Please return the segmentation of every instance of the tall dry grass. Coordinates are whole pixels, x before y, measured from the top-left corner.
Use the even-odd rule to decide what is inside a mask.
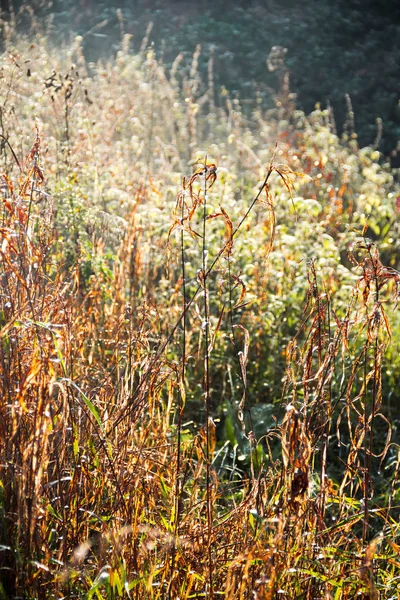
[[[43,39],[29,46],[9,31],[1,68],[7,84],[2,98],[1,333],[1,500],[0,595],[5,598],[211,598],[306,599],[394,598],[399,588],[398,453],[384,399],[385,360],[398,323],[390,308],[396,305],[399,275],[391,263],[386,267],[366,225],[352,215],[361,209],[357,176],[377,183],[372,192],[392,186],[392,176],[366,153],[339,144],[321,112],[308,119],[302,114],[254,115],[264,134],[258,140],[237,104],[228,99],[217,109],[211,86],[198,98],[197,51],[188,74],[178,68],[180,58],[168,75],[144,42],[141,56],[130,56],[126,37],[114,63],[86,65],[78,39],[64,55],[47,52]],[[254,421],[257,374],[267,351],[284,364],[283,379],[274,383],[275,418],[259,427]],[[285,296],[304,302],[293,325],[281,331],[280,349],[275,351],[269,312]],[[389,481],[373,496],[380,469],[386,469]],[[331,201],[318,210],[320,186]],[[291,318],[291,303],[276,319]],[[340,262],[335,256],[345,246],[349,255]],[[298,162],[310,177],[296,176]],[[389,243],[382,250],[392,260]],[[297,273],[307,261],[307,275]],[[222,435],[218,419],[227,421]],[[327,242],[327,255],[317,252]]]

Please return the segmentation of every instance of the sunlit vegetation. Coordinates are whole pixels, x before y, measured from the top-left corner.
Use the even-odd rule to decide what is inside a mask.
[[[214,88],[214,53],[209,54],[206,80],[199,76],[200,45],[188,64],[181,56],[167,69],[144,38],[140,52],[133,52],[126,34],[115,58],[87,64],[79,36],[67,47],[54,49],[43,36],[17,36],[9,23],[3,23],[4,53],[1,57],[0,132],[1,194],[0,395],[0,598],[110,598],[346,599],[398,598],[400,590],[399,447],[400,318],[398,313],[399,191],[393,173],[376,147],[358,147],[350,111],[345,136],[337,137],[331,111],[317,109],[308,115],[297,109],[283,77],[272,108],[267,111],[260,105],[245,117],[239,100]]]
[[[341,135],[347,112],[346,93],[350,96],[354,110],[358,140],[362,146],[378,143],[380,151],[391,157],[393,165],[400,167],[400,111],[398,82],[400,5],[397,0],[318,0],[240,0],[200,0],[193,2],[173,0],[72,0],[67,4],[64,0],[30,0],[29,4],[35,11],[35,31],[46,32],[56,42],[71,40],[71,30],[82,37],[85,56],[94,62],[100,57],[107,58],[118,48],[122,33],[132,34],[132,47],[135,52],[139,50],[146,28],[150,25],[149,44],[153,44],[159,60],[170,68],[177,55],[182,54],[184,58],[182,68],[187,69],[197,43],[203,45],[198,67],[205,90],[209,51],[214,53],[216,87],[225,86],[234,97],[242,98],[246,116],[250,115],[256,96],[267,109],[273,106],[271,91],[275,88],[284,70],[289,70],[291,91],[296,95],[296,106],[309,113],[317,102],[333,108],[337,130]],[[24,6],[23,0],[6,0],[3,4],[14,7],[14,20],[19,28],[30,28],[32,11]],[[284,48],[284,59],[274,70],[267,59],[273,47]]]

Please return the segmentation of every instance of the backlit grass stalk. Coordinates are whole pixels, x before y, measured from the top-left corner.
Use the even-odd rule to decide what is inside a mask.
[[[381,372],[382,364],[379,339],[382,317],[380,305],[380,299],[379,282],[377,270],[378,264],[371,251],[371,247],[367,244],[367,250],[368,260],[372,270],[372,274],[373,284],[375,289],[371,292],[374,296],[373,312],[371,317],[371,322],[368,326],[368,342],[373,342],[372,348],[373,353],[371,404],[370,413],[368,410],[368,392],[367,363],[369,359],[368,347],[365,348],[364,379],[365,390],[364,395],[364,463],[363,500],[364,508],[363,541],[367,539],[368,533],[369,511],[369,503],[372,496],[372,491],[371,464],[373,453],[374,421],[378,409],[380,405],[381,387]]]
[[[177,548],[179,542],[181,514],[182,476],[182,450],[181,446],[182,440],[182,420],[186,397],[185,386],[186,358],[186,341],[187,319],[186,304],[187,300],[186,281],[184,228],[185,212],[185,204],[183,198],[181,200],[181,228],[180,243],[181,259],[182,281],[182,301],[183,305],[182,316],[182,340],[181,367],[179,377],[178,401],[177,412],[177,430],[176,453],[175,501],[174,510],[174,543],[172,551],[170,582],[170,587],[174,579],[175,563]],[[171,597],[171,590],[169,590],[169,597]]]
[[[205,453],[206,461],[206,499],[207,521],[207,539],[208,561],[208,574],[209,596],[211,600],[214,596],[213,589],[212,538],[213,514],[211,480],[210,432],[210,421],[211,417],[210,406],[211,402],[210,391],[210,373],[209,341],[210,335],[208,287],[208,283],[205,275],[207,268],[207,257],[208,253],[207,242],[207,229],[206,225],[207,219],[207,159],[204,163],[203,211],[203,225],[202,248],[202,271],[201,275],[203,290],[203,302],[204,320],[203,324],[204,334],[204,364],[203,383],[205,407],[205,419],[206,449]]]

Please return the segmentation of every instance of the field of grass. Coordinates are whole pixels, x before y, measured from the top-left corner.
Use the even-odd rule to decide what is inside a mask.
[[[2,22],[4,52],[0,58],[0,138],[1,190],[0,259],[0,598],[258,599],[393,600],[400,594],[400,449],[399,445],[400,321],[398,310],[400,231],[400,195],[398,179],[376,147],[358,147],[350,103],[345,133],[339,140],[331,111],[317,109],[308,115],[297,109],[283,76],[273,109],[266,111],[260,103],[249,116],[236,98],[214,87],[214,53],[209,54],[206,80],[199,75],[200,45],[187,64],[181,55],[167,68],[144,37],[140,51],[132,52],[129,35],[124,35],[115,58],[88,64],[79,36],[68,46],[55,48],[38,30],[33,16],[30,36],[16,35],[11,22]]]

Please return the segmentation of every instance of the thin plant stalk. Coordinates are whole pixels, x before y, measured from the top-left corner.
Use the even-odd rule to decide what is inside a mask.
[[[365,403],[364,410],[364,433],[365,437],[364,452],[364,480],[363,484],[364,498],[364,512],[363,541],[365,542],[368,533],[369,515],[369,500],[372,494],[371,483],[371,463],[373,448],[373,433],[374,421],[377,408],[379,377],[378,372],[380,368],[380,362],[378,358],[379,346],[379,328],[380,322],[379,303],[380,299],[379,292],[379,284],[376,266],[376,262],[373,259],[370,247],[368,247],[368,252],[369,258],[373,267],[373,276],[375,288],[375,306],[374,310],[377,316],[375,337],[373,349],[373,376],[371,398],[371,411],[368,416],[367,401],[367,387],[368,383],[367,378],[368,346],[366,346],[364,368],[364,380],[365,390],[364,399]],[[375,321],[375,315],[371,318]]]
[[[181,234],[181,255],[182,277],[182,293],[183,305],[182,328],[182,356],[181,379],[181,384],[178,400],[177,444],[177,465],[176,488],[176,509],[175,516],[176,522],[175,535],[179,537],[180,515],[181,478],[181,444],[182,422],[182,417],[184,405],[185,374],[186,370],[186,339],[187,319],[186,304],[187,300],[186,285],[185,253],[184,240],[184,231],[182,227]],[[182,224],[184,216],[184,203],[182,203]]]
[[[202,252],[202,275],[203,279],[204,311],[204,385],[205,415],[206,421],[205,425],[206,441],[206,493],[207,515],[207,533],[208,555],[209,598],[212,600],[213,596],[213,571],[211,545],[212,529],[212,509],[211,486],[210,442],[210,384],[209,361],[209,316],[208,293],[206,273],[207,261],[207,244],[206,231],[207,209],[207,168],[205,159],[204,176],[203,205],[203,229]]]
[[[172,583],[175,566],[176,552],[180,531],[181,501],[182,481],[181,474],[182,452],[181,444],[182,432],[182,420],[185,398],[184,399],[186,363],[186,340],[187,320],[186,301],[187,303],[186,280],[185,257],[184,234],[183,224],[185,214],[184,210],[185,206],[182,201],[181,212],[181,219],[182,223],[181,236],[181,258],[182,280],[182,299],[183,303],[182,320],[182,357],[180,377],[181,381],[179,387],[177,413],[178,411],[177,428],[176,457],[175,501],[174,528],[174,544],[172,552],[171,565],[171,574],[170,587]],[[168,593],[171,598],[171,586]]]

